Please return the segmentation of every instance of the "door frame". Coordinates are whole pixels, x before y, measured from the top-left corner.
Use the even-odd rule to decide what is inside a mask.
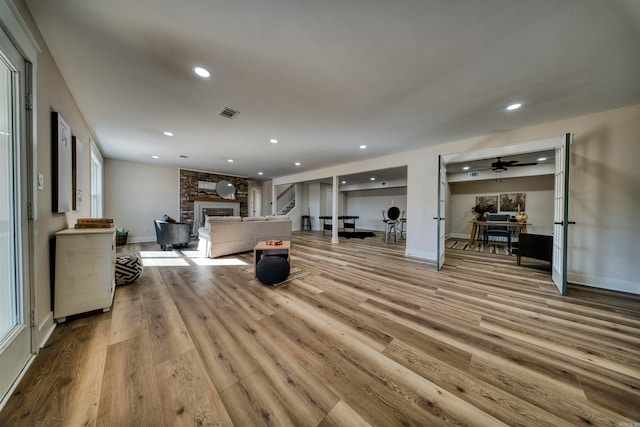
[[[28,359],[4,397],[0,395],[0,410],[8,400],[33,361],[39,349],[38,324],[38,314],[36,310],[34,271],[35,263],[34,222],[36,218],[37,208],[35,194],[35,166],[37,162],[37,98],[36,94],[37,74],[37,55],[41,50],[35,40],[15,6],[8,0],[0,0],[0,25],[7,34],[25,61],[29,62],[24,78],[25,88],[30,94],[30,106],[25,113],[23,129],[24,137],[19,145],[20,155],[20,175],[21,211],[19,221],[23,222],[21,229],[22,242],[21,253],[22,263],[20,272],[25,287],[29,288],[28,311],[27,316],[30,331],[31,355]],[[52,325],[49,333],[54,330]]]
[[[498,146],[481,149],[441,155],[442,160],[446,163],[457,163],[510,155],[514,155],[539,151],[552,150],[558,150],[565,146],[566,141],[572,137],[571,133],[567,133],[554,137],[502,146]],[[554,242],[558,239],[563,239],[564,243],[564,262],[563,268],[565,273],[561,284],[556,284],[561,295],[566,294],[567,269],[568,253],[568,243],[566,237],[567,231],[562,236],[558,236],[554,233]],[[436,260],[437,265],[439,265],[439,253]],[[568,198],[565,202],[565,206],[569,205]],[[568,217],[568,211],[563,214]],[[568,175],[565,180],[568,184]],[[565,196],[568,197],[568,190]],[[554,209],[554,219],[555,217],[555,207]],[[556,165],[556,174],[557,172],[557,163]],[[438,186],[441,184],[438,180]],[[438,235],[435,239],[439,239]]]

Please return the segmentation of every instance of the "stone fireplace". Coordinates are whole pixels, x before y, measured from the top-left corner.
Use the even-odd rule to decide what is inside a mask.
[[[181,222],[193,224],[195,234],[205,215],[213,215],[210,213],[203,213],[201,207],[195,208],[194,202],[210,202],[221,203],[217,206],[204,208],[209,209],[234,209],[233,213],[229,213],[229,215],[246,217],[248,214],[248,178],[244,177],[232,176],[192,170],[180,169],[180,218]],[[230,182],[234,185],[236,190],[235,199],[223,199],[215,194],[208,194],[204,195],[200,193],[200,182],[218,183],[221,180],[226,180]],[[228,211],[219,211],[212,214],[214,215],[226,215]]]
[[[196,228],[202,226],[206,215],[215,216],[240,216],[240,202],[212,201],[194,201],[194,227]]]

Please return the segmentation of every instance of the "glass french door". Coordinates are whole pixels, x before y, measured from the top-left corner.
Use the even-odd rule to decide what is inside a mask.
[[[4,401],[9,391],[32,355],[31,299],[26,266],[28,262],[28,233],[29,221],[26,206],[29,200],[26,147],[26,123],[25,88],[27,64],[5,33],[0,28],[0,404]]]
[[[552,278],[561,295],[566,295],[567,291],[567,253],[569,221],[568,211],[569,201],[569,175],[570,155],[571,135],[566,133],[564,142],[560,147],[556,148],[556,165],[555,180],[554,203],[554,233],[553,246],[552,269]]]
[[[438,163],[439,170],[438,175],[438,202],[437,217],[435,218],[437,221],[437,233],[438,237],[437,244],[437,270],[439,271],[442,267],[445,261],[445,234],[446,232],[445,223],[446,199],[447,189],[446,163],[440,155],[438,158],[439,165]]]

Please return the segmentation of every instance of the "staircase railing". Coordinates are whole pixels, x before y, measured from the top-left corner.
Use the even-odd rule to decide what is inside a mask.
[[[276,200],[276,214],[281,215],[286,215],[289,211],[295,207],[295,185],[291,184],[278,193]]]

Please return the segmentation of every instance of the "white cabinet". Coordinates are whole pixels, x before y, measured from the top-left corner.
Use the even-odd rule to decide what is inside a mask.
[[[54,308],[54,318],[59,322],[65,322],[66,316],[99,309],[106,311],[110,309],[113,299],[115,288],[115,228],[93,228],[91,229],[67,229],[56,233]]]

